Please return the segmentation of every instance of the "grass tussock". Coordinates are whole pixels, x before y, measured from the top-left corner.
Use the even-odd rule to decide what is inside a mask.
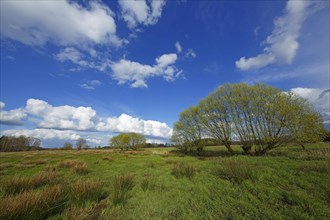
[[[78,174],[83,175],[87,174],[89,171],[87,164],[85,162],[78,160],[68,160],[61,162],[59,165],[59,167],[65,168],[69,168],[70,169],[74,172]]]
[[[154,189],[156,187],[155,182],[155,178],[149,175],[144,175],[141,182],[141,187],[144,192],[145,192],[149,189]]]
[[[313,161],[314,162],[310,162],[306,163],[298,169],[307,172],[316,172],[320,173],[329,174],[330,172],[330,167],[328,163],[327,164],[325,163]]]
[[[244,161],[239,160],[235,159],[225,159],[227,160],[222,160],[220,166],[216,168],[215,173],[216,176],[218,176],[223,179],[228,180],[233,183],[236,184],[240,183],[244,180],[252,180],[254,177],[253,172],[252,165]]]
[[[47,184],[54,183],[57,177],[57,172],[53,171],[49,172],[44,171],[31,178],[26,178],[17,176],[4,180],[1,184],[5,194],[8,195],[12,195],[20,193],[24,191],[37,188]]]
[[[316,149],[308,150],[301,152],[299,156],[300,159],[318,159],[329,158],[330,156],[330,148],[319,148],[321,149]]]
[[[56,185],[49,188],[47,188],[42,191],[30,191],[24,192],[16,196],[11,196],[3,198],[0,202],[0,219],[45,219],[50,216],[59,213],[64,208],[65,204],[65,197],[63,196],[63,192],[60,186]]]
[[[115,177],[113,185],[113,189],[112,200],[115,205],[122,204],[126,203],[126,202],[129,198],[129,190],[130,192],[133,188],[135,183],[134,182],[134,176],[131,174],[127,174],[123,175],[120,175]]]
[[[70,194],[73,201],[73,202],[78,203],[84,203],[88,201],[96,201],[102,199],[105,197],[102,191],[102,184],[98,181],[87,179],[88,180],[81,179],[77,181],[70,185]]]
[[[184,162],[178,162],[180,163],[175,163],[172,168],[172,174],[178,178],[187,177],[190,179],[195,175],[196,171],[195,167],[191,164]]]
[[[0,171],[6,170],[7,169],[14,166],[13,165],[12,163],[2,163],[4,164],[0,164]]]
[[[113,161],[113,158],[108,156],[104,156],[103,158],[102,156],[102,160]]]

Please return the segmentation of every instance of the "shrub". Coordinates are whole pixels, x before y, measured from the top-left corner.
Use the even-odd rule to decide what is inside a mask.
[[[189,164],[184,162],[174,163],[172,170],[172,174],[178,178],[187,177],[191,179],[195,174],[196,170],[194,166],[191,164]]]
[[[64,208],[65,204],[65,198],[62,190],[60,186],[56,185],[41,191],[36,192],[32,191],[24,192],[16,196],[11,196],[3,198],[0,202],[0,219],[45,219],[50,216],[58,213]]]
[[[244,161],[239,161],[235,159],[230,159],[226,160],[222,160],[221,167],[219,167],[215,170],[215,174],[221,178],[227,180],[231,181],[233,183],[240,183],[244,180],[249,179],[254,179],[253,175],[252,168],[251,164],[247,163]]]
[[[122,175],[116,176],[114,180],[113,191],[113,202],[115,205],[122,204],[126,203],[129,197],[129,191],[133,189],[134,185],[134,176],[131,174],[125,174],[127,175]]]

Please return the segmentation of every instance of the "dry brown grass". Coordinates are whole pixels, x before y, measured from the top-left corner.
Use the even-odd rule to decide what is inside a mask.
[[[63,192],[60,186],[56,185],[49,188],[47,188],[42,191],[30,191],[24,192],[16,196],[10,196],[3,198],[0,202],[0,219],[45,219],[48,217],[61,211],[65,204],[65,201],[63,196]]]
[[[76,173],[79,174],[83,175],[88,173],[89,171],[87,164],[85,162],[78,160],[68,160],[61,162],[59,165],[59,167],[65,168],[69,168]]]
[[[108,156],[104,156],[103,158],[102,156],[102,160],[114,161],[113,160],[113,158]]]
[[[6,195],[11,195],[20,193],[24,191],[32,189],[48,184],[55,183],[55,181],[57,177],[57,172],[53,171],[47,172],[48,171],[44,171],[31,178],[26,178],[17,176],[7,179],[1,182],[2,187]]]
[[[330,156],[330,148],[321,148],[319,149],[307,150],[300,153],[299,158],[302,159],[316,159],[329,158]]]
[[[11,163],[2,163],[4,164],[0,164],[0,171],[5,170],[9,168],[15,166]]]
[[[72,200],[77,203],[84,203],[88,201],[92,200],[96,201],[104,197],[102,190],[102,184],[98,181],[89,179],[85,180],[86,179],[81,179],[77,181],[70,185],[70,192]]]
[[[124,175],[120,175],[115,177],[113,187],[113,191],[112,196],[113,196],[112,200],[115,205],[122,204],[126,203],[130,196],[129,191],[133,189],[134,185],[134,175],[130,174],[126,174]]]

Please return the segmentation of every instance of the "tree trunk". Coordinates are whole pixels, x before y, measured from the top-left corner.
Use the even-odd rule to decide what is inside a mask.
[[[235,153],[234,152],[234,151],[229,143],[225,143],[225,146],[230,153],[231,154]]]

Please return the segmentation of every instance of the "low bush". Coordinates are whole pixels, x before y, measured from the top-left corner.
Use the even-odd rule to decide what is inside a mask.
[[[172,174],[178,178],[187,177],[191,179],[194,175],[195,175],[196,171],[195,167],[191,164],[183,162],[178,162],[180,163],[175,163],[172,168]]]
[[[133,189],[134,185],[134,176],[131,174],[127,174],[125,175],[120,175],[115,177],[113,185],[113,195],[112,193],[113,199],[112,197],[114,205],[122,204],[126,203],[129,197],[129,191]]]

